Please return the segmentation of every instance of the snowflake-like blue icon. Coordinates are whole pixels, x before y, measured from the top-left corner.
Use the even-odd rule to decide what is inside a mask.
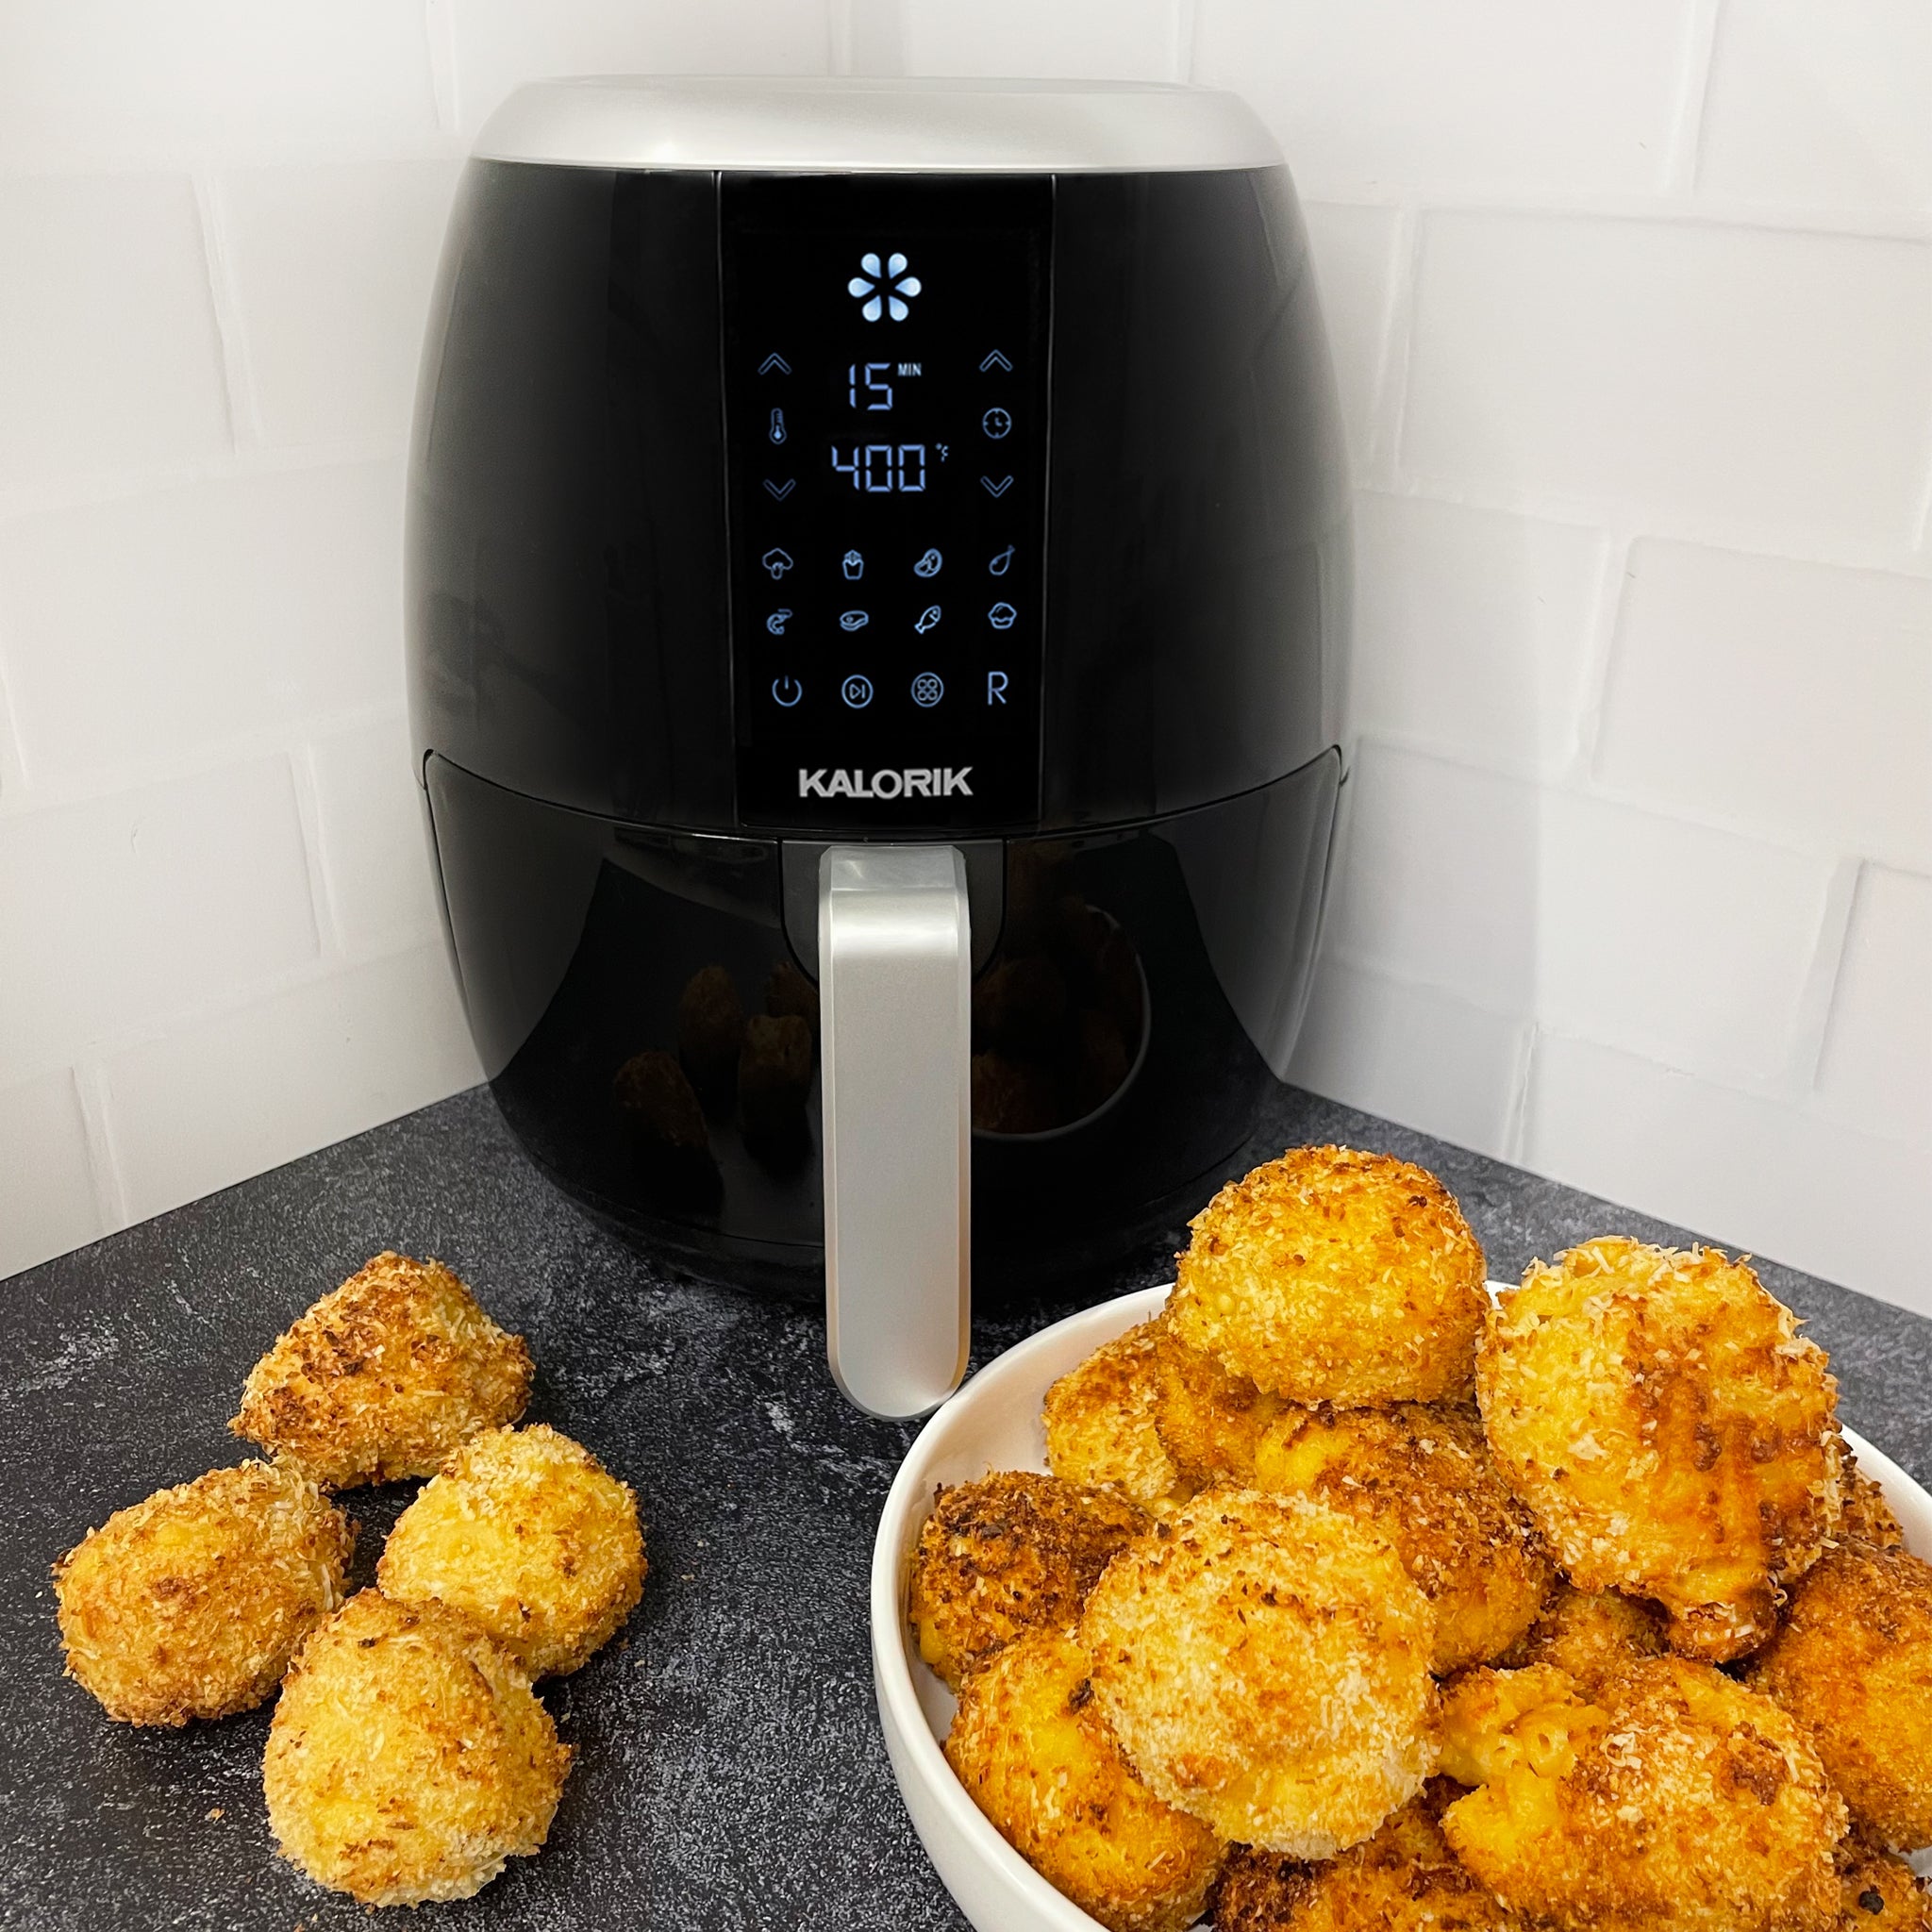
[[[909,299],[922,293],[921,280],[907,274],[908,258],[903,253],[891,253],[882,269],[879,255],[870,251],[862,256],[860,266],[863,273],[849,279],[848,293],[862,300],[861,315],[869,322],[877,322],[885,312],[895,322],[908,319]]]

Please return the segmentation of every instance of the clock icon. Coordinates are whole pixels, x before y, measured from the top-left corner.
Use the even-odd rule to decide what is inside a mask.
[[[982,418],[982,429],[990,439],[1000,440],[1008,435],[1013,425],[1010,413],[1005,408],[996,407],[987,409]]]

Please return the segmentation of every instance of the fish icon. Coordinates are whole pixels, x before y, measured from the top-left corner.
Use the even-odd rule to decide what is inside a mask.
[[[940,606],[934,605],[923,611],[915,623],[915,630],[922,636],[927,633],[936,626],[941,620],[941,613]]]

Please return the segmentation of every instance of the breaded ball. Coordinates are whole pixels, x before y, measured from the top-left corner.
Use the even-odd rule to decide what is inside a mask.
[[[1536,1622],[1505,1659],[1512,1666],[1548,1664],[1562,1671],[1588,1693],[1604,1678],[1646,1658],[1664,1655],[1668,1649],[1668,1620],[1657,1607],[1613,1591],[1581,1592],[1566,1582],[1559,1582]]]
[[[679,1061],[669,1053],[648,1049],[625,1061],[613,1078],[613,1100],[627,1137],[640,1154],[708,1154],[708,1134],[699,1099]]]
[[[1309,1496],[1341,1510],[1389,1538],[1434,1611],[1436,1634],[1429,1667],[1438,1675],[1497,1657],[1524,1635],[1548,1596],[1555,1573],[1528,1511],[1505,1486],[1493,1467],[1474,1411],[1407,1403],[1387,1410],[1290,1409],[1268,1429],[1257,1452],[1255,1485],[1263,1491]]]
[[[730,972],[724,965],[710,965],[694,974],[681,991],[678,1014],[678,1057],[707,1113],[715,1119],[728,1117],[735,1102],[738,1064],[745,1032],[745,1016],[741,998]]]
[[[521,1668],[475,1624],[439,1604],[399,1605],[365,1590],[306,1640],[275,1710],[262,1767],[269,1823],[284,1856],[319,1883],[373,1906],[408,1905],[470,1897],[501,1873],[508,1857],[534,1854],[543,1844],[572,1757]]]
[[[1087,1487],[1117,1490],[1151,1510],[1164,1509],[1183,1499],[1188,1491],[1155,1425],[1158,1369],[1156,1350],[1162,1326],[1158,1320],[1143,1323],[1108,1342],[1051,1386],[1044,1400],[1043,1419],[1048,1464],[1057,1477]]]
[[[961,1784],[1002,1836],[1055,1888],[1112,1932],[1180,1932],[1199,1916],[1226,1848],[1207,1825],[1161,1802],[1135,1776],[1091,1694],[1085,1651],[1065,1632],[1036,1629],[1014,1640],[965,1682],[944,1752]]]
[[[1329,1861],[1311,1865],[1247,1846],[1233,1852],[1215,1894],[1214,1932],[1514,1932],[1524,1924],[1461,1865],[1443,1838],[1436,1816],[1457,1790],[1444,1780],[1433,1780],[1429,1789],[1391,1816],[1370,1840]]]
[[[1568,1932],[1831,1932],[1838,1923],[1837,1847],[1846,1829],[1846,1810],[1803,1729],[1769,1702],[1707,1665],[1660,1657],[1604,1679],[1590,1699],[1551,1665],[1506,1674],[1480,1669],[1452,1687],[1445,1700],[1445,1772],[1481,1786],[1443,1813],[1442,1831],[1461,1862],[1513,1910]]]
[[[1095,1693],[1138,1774],[1158,1796],[1234,1840],[1307,1858],[1326,1857],[1369,1837],[1390,1813],[1415,1794],[1436,1765],[1438,1701],[1428,1668],[1434,1614],[1387,1542],[1337,1511],[1306,1499],[1224,1489],[1199,1495],[1114,1558],[1089,1597],[1080,1626]]]
[[[1861,1546],[1840,1549],[1824,1557],[1797,1587],[1785,1625],[1751,1667],[1749,1681],[1807,1727],[1831,1776],[1859,1821],[1894,1850],[1910,1851],[1932,1844],[1932,1565],[1910,1554]]]
[[[1847,1449],[1841,1469],[1843,1507],[1835,1540],[1840,1543],[1864,1544],[1884,1551],[1902,1550],[1906,1541],[1902,1524],[1890,1507],[1881,1485],[1858,1467]]]
[[[608,1641],[638,1602],[647,1566],[634,1493],[581,1445],[542,1424],[485,1432],[458,1451],[400,1516],[384,1548],[376,1577],[383,1593],[402,1603],[434,1599],[462,1612],[498,1640],[532,1677],[573,1673]]]
[[[1720,1662],[1744,1656],[1771,1636],[1781,1587],[1813,1563],[1839,1523],[1840,1441],[1834,1418],[1836,1389],[1822,1350],[1797,1334],[1797,1322],[1744,1265],[1712,1250],[1674,1251],[1606,1237],[1536,1265],[1485,1323],[1478,1372],[1479,1398],[1491,1450],[1506,1479],[1528,1504],[1572,1582],[1586,1591],[1612,1588],[1660,1602],[1671,1615],[1671,1644],[1677,1653]]]
[[[1196,1488],[1209,1484],[1245,1488],[1254,1486],[1256,1456],[1262,1436],[1286,1406],[1281,1398],[1261,1392],[1251,1380],[1227,1369],[1216,1357],[1184,1343],[1164,1316],[1158,1324],[1155,1348],[1155,1424],[1163,1444],[1185,1482]]]
[[[300,1640],[340,1605],[355,1534],[351,1523],[297,1472],[251,1460],[159,1491],[112,1516],[52,1566],[67,1673],[92,1693],[113,1719],[138,1724],[183,1726],[191,1718],[215,1719],[255,1707],[275,1691]]]
[[[1904,1859],[1887,1851],[1857,1828],[1841,1844],[1839,1857],[1840,1906],[1839,1927],[1847,1932],[1932,1932],[1932,1893]]]
[[[1194,1220],[1168,1315],[1176,1336],[1267,1391],[1306,1405],[1328,1401],[1341,1407],[1457,1400],[1469,1392],[1476,1331],[1487,1303],[1483,1252],[1450,1194],[1432,1174],[1391,1157],[1330,1146],[1296,1148],[1222,1190]]]
[[[807,1105],[813,1065],[813,1042],[809,1024],[802,1017],[755,1015],[746,1022],[736,1077],[744,1135],[748,1142],[770,1146],[803,1141],[807,1128]]]
[[[941,1489],[918,1540],[909,1578],[908,1613],[924,1662],[956,1690],[966,1676],[1024,1630],[1065,1630],[1074,1624],[1089,1592],[1113,1555],[1147,1526],[1147,1515],[1126,1496],[1026,1472],[999,1472],[976,1481]]]
[[[438,1261],[421,1262],[386,1251],[309,1308],[250,1371],[231,1429],[329,1489],[432,1474],[459,1444],[477,1431],[517,1420],[527,1403],[533,1365],[524,1339],[497,1327],[453,1272]]]

